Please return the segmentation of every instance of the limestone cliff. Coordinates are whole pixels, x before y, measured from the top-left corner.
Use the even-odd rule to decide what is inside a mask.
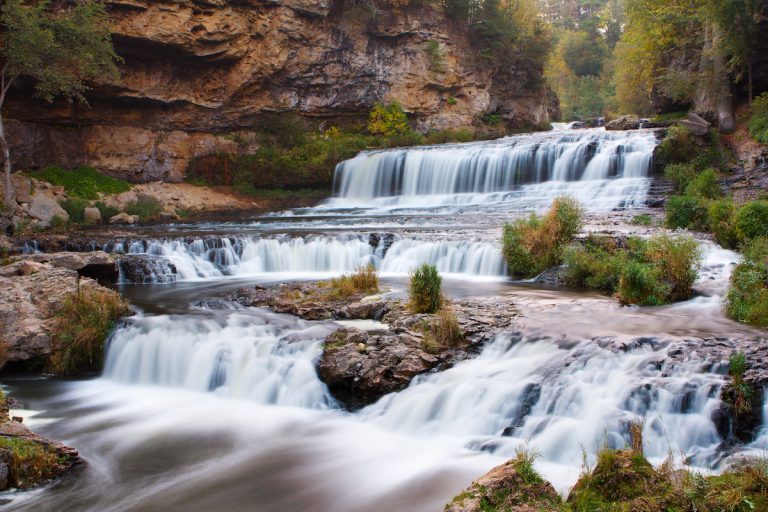
[[[9,131],[16,166],[31,167],[54,164],[69,166],[88,164],[110,174],[134,181],[180,181],[191,157],[236,150],[236,144],[224,135],[251,127],[263,112],[296,111],[315,128],[360,121],[377,101],[399,100],[419,130],[467,126],[485,112],[499,113],[510,126],[537,125],[546,122],[557,107],[555,98],[541,84],[539,68],[521,63],[518,69],[500,69],[493,63],[479,58],[469,39],[467,29],[430,3],[413,4],[397,14],[377,14],[332,0],[107,0],[116,50],[126,60],[121,66],[122,80],[116,84],[96,84],[89,96],[89,106],[59,102],[52,107],[31,97],[30,88],[14,90],[8,109]],[[439,66],[434,61],[435,48],[440,56]]]

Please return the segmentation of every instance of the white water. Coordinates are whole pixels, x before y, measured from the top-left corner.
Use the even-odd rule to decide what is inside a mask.
[[[128,244],[128,254],[153,256],[174,264],[179,281],[219,278],[226,276],[255,276],[273,273],[325,273],[338,274],[351,271],[371,263],[385,275],[406,275],[422,263],[435,264],[441,273],[462,275],[466,277],[505,277],[506,269],[499,248],[492,244],[481,242],[435,242],[398,238],[386,251],[382,244],[371,245],[366,237],[346,237],[310,236],[312,237],[243,238],[232,240],[224,238],[185,240],[175,239]],[[156,276],[147,276],[146,282],[167,282],[167,277],[164,271]]]
[[[508,137],[497,141],[365,152],[338,165],[334,179],[335,198],[322,206],[327,209],[352,208],[371,209],[418,208],[452,205],[472,205],[504,202],[515,208],[546,208],[557,195],[570,194],[590,209],[642,206],[650,183],[649,176],[652,153],[657,141],[651,131],[619,133],[593,129],[576,131],[565,130]]]

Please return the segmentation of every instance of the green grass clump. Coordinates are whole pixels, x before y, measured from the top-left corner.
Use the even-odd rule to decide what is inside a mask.
[[[70,197],[61,201],[60,202],[60,206],[69,214],[69,222],[73,224],[82,224],[84,221],[84,210],[89,205],[88,201],[79,197]]]
[[[736,234],[740,240],[744,242],[753,240],[759,237],[764,237],[768,236],[768,200],[756,200],[746,204],[739,209],[735,217],[735,226]]]
[[[67,461],[61,461],[55,451],[42,444],[26,439],[15,437],[0,436],[0,448],[11,451],[11,459],[8,468],[8,476],[10,485],[17,488],[25,488],[35,485],[56,475],[59,465]]]
[[[163,205],[158,199],[153,196],[144,194],[140,194],[135,201],[127,203],[125,207],[125,212],[131,215],[137,215],[143,221],[152,220],[157,218],[163,210]]]
[[[763,237],[755,240],[744,248],[744,260],[734,268],[730,280],[730,285],[725,304],[726,315],[735,320],[764,327],[768,326],[768,238]]]
[[[569,285],[591,288],[613,293],[622,304],[657,305],[690,298],[700,263],[699,251],[695,241],[687,237],[673,237],[659,235],[646,240],[630,237],[627,249],[619,247],[609,238],[590,237],[582,247],[569,247],[565,254],[565,280]]]
[[[441,288],[442,280],[436,267],[425,263],[414,271],[410,276],[409,297],[409,309],[415,313],[423,313],[432,314],[437,312],[442,306],[443,301]]]
[[[50,183],[56,186],[62,186],[69,196],[90,200],[98,199],[100,195],[118,194],[130,190],[131,186],[128,182],[101,174],[91,167],[80,167],[75,169],[67,170],[57,167],[46,167],[46,168],[28,173],[31,177]]]
[[[426,321],[423,326],[424,338],[422,342],[422,348],[429,353],[436,353],[445,349],[459,346],[465,342],[463,331],[453,310],[447,305],[443,305],[437,313],[436,318],[431,321]]]
[[[502,251],[510,273],[513,277],[524,278],[534,277],[549,268],[559,265],[562,261],[564,248],[581,229],[582,210],[574,199],[567,197],[556,198],[548,213],[543,218],[533,214],[527,219],[521,219],[504,226],[502,242]]]
[[[653,217],[649,214],[645,213],[636,215],[630,220],[630,224],[642,226],[650,226],[653,222]]]
[[[371,263],[366,266],[360,267],[353,273],[349,275],[343,275],[337,278],[334,278],[327,282],[327,286],[326,297],[334,299],[340,299],[362,294],[374,294],[379,292],[379,283],[377,270]]]
[[[753,100],[751,108],[751,116],[747,126],[750,134],[753,139],[762,144],[768,144],[768,93],[764,93]]]
[[[666,216],[665,223],[668,228],[675,229],[679,228],[690,229],[698,231],[706,231],[709,227],[709,213],[705,202],[697,197],[687,196],[673,196],[668,199],[666,203]]]
[[[58,313],[52,332],[54,342],[50,360],[51,369],[54,374],[64,376],[82,372],[98,372],[103,362],[105,340],[119,318],[129,313],[128,303],[115,291],[104,289],[83,288],[66,297]]]

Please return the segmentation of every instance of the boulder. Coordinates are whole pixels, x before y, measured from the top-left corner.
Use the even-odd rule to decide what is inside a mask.
[[[686,127],[694,135],[702,137],[708,135],[711,125],[711,124],[702,117],[695,113],[689,113],[687,119],[680,121],[680,124]]]
[[[102,218],[101,213],[99,209],[94,207],[86,207],[84,211],[84,222],[87,224],[99,224],[102,222]]]
[[[119,275],[118,267],[112,256],[101,250],[89,252],[70,252],[40,253],[27,256],[28,260],[39,263],[45,263],[57,268],[63,268],[76,271],[82,277],[88,277],[96,280],[102,284],[111,284],[116,283]]]
[[[29,216],[39,221],[38,224],[43,227],[49,227],[56,216],[66,222],[69,220],[69,215],[58,203],[50,193],[46,191],[38,190],[31,196],[28,213]]]
[[[445,512],[484,512],[488,510],[493,510],[513,512],[526,512],[555,511],[560,510],[562,506],[562,500],[550,483],[543,480],[531,467],[531,462],[522,455],[494,468],[475,482],[445,507]]]
[[[120,271],[120,276],[123,283],[136,283],[140,284],[157,283],[170,283],[176,281],[177,277],[177,269],[167,258],[147,255],[124,255],[119,257],[118,263]]]
[[[629,115],[625,115],[606,123],[605,128],[607,130],[632,130],[640,128],[641,121],[638,117]]]
[[[109,219],[109,224],[133,224],[139,221],[139,216],[129,214],[124,212],[122,212],[114,216]]]

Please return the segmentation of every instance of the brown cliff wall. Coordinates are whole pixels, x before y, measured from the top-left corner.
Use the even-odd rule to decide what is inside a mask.
[[[134,181],[162,180],[179,182],[190,158],[235,149],[235,145],[225,134],[249,129],[262,112],[296,111],[317,128],[361,121],[376,101],[399,100],[419,130],[452,128],[471,125],[478,115],[491,111],[501,114],[510,126],[538,125],[548,121],[557,103],[540,83],[540,70],[522,64],[519,69],[499,69],[479,58],[468,38],[467,29],[430,4],[413,5],[395,16],[381,14],[373,18],[365,9],[345,7],[330,0],[108,0],[116,50],[125,60],[120,84],[97,84],[89,95],[89,106],[60,102],[51,106],[33,98],[28,87],[15,90],[8,106],[9,132],[16,167],[36,167],[52,164],[70,166],[89,164],[105,172]],[[436,67],[427,50],[429,41],[437,41],[444,63]]]

